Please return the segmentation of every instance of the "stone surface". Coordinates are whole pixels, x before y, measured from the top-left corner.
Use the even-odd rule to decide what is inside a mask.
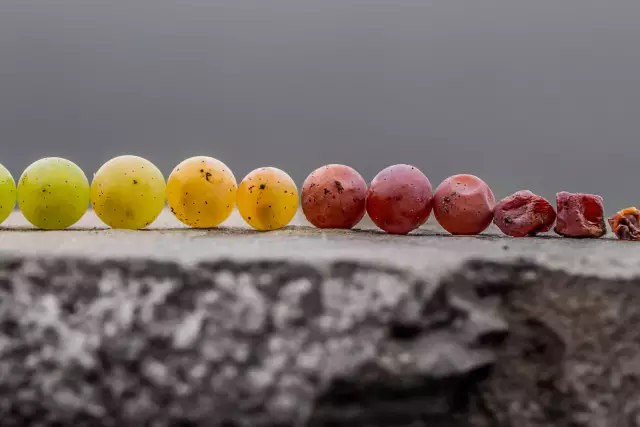
[[[358,230],[323,230],[307,227],[303,215],[299,215],[290,227],[268,233],[250,230],[236,212],[222,227],[211,230],[195,230],[184,227],[166,210],[148,231],[109,230],[90,212],[75,226],[68,230],[42,232],[29,227],[17,212],[0,227],[0,253],[25,256],[57,256],[90,258],[95,260],[140,258],[169,261],[187,265],[214,259],[229,258],[236,260],[293,260],[312,263],[340,260],[377,263],[405,269],[417,270],[422,274],[439,276],[468,259],[481,259],[509,261],[525,257],[550,268],[602,277],[633,277],[640,274],[640,251],[630,250],[633,246],[619,242],[612,233],[599,240],[562,238],[548,233],[535,238],[506,238],[493,226],[479,236],[451,236],[444,232],[432,218],[425,226],[407,236],[393,236],[375,230],[373,224],[365,219],[358,226]]]
[[[484,414],[490,414],[486,425],[499,425],[519,427],[566,426],[602,427],[606,426],[635,427],[640,425],[640,335],[637,325],[640,320],[640,279],[610,280],[592,276],[583,276],[545,268],[525,262],[519,264],[503,265],[483,261],[471,263],[457,275],[450,277],[451,283],[465,283],[464,277],[471,277],[476,292],[484,296],[494,295],[502,299],[501,312],[509,325],[509,337],[499,354],[491,378],[482,384],[477,397]]]
[[[455,427],[639,427],[640,419],[640,255],[633,242],[547,238],[504,239],[490,232],[478,237],[449,237],[430,224],[414,236],[394,237],[370,231],[336,232],[294,227],[273,233],[255,233],[234,225],[220,230],[198,231],[160,227],[153,231],[125,232],[98,229],[40,233],[25,231],[14,217],[10,229],[0,232],[0,367],[2,374],[0,412],[3,426],[33,425],[38,426],[267,426],[318,427],[322,426]]]
[[[494,362],[496,347],[506,334],[506,325],[496,311],[474,299],[457,295],[443,283],[431,283],[398,270],[348,263],[336,263],[320,266],[279,262],[236,263],[228,261],[205,263],[186,269],[175,264],[141,261],[94,263],[78,260],[32,260],[4,261],[0,270],[0,339],[2,343],[1,367],[5,397],[0,403],[3,425],[155,425],[241,426],[408,425],[417,421],[446,422],[466,405],[467,393]]]

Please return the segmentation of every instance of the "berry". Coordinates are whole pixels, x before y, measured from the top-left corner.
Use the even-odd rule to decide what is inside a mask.
[[[535,194],[528,190],[519,191],[497,203],[494,209],[494,217],[493,222],[504,234],[515,237],[534,236],[538,233],[549,231],[555,222],[556,216],[555,210],[547,200],[540,196]]]
[[[0,164],[0,224],[9,217],[15,206],[17,198],[16,184],[10,172],[4,166]]]
[[[146,227],[154,222],[160,214],[165,204],[166,183],[161,171],[152,163],[145,159],[137,156],[126,155],[114,158],[103,165],[95,174],[91,187],[91,197],[93,208],[97,216],[107,225],[113,228],[137,230]]]
[[[349,229],[355,226],[364,216],[366,206],[367,184],[360,174],[349,166],[334,164],[330,164],[317,169],[310,174],[303,184],[302,191],[302,209],[305,216],[310,223],[319,228],[330,228]]]
[[[612,230],[620,240],[631,240],[640,241],[640,211],[634,207],[630,207],[620,211],[608,219],[608,222]]]
[[[18,204],[25,218],[33,225],[41,229],[52,230],[66,229],[79,221],[88,209],[90,198],[89,182],[83,171],[74,163],[66,159],[54,157],[48,157],[37,161],[32,164],[24,171],[19,180],[17,188]]]
[[[554,231],[558,234],[565,237],[588,238],[598,238],[606,234],[606,228],[604,218],[603,200],[601,196],[589,194],[561,192],[556,194],[557,210],[557,221]]]
[[[399,164],[388,167],[380,172],[372,181],[367,194],[366,205],[367,212],[372,220],[380,229],[392,234],[406,234],[416,229],[426,222],[432,210],[433,202],[433,196],[431,184],[427,177],[416,167],[404,164]]]
[[[476,176],[465,174],[451,176],[444,180],[435,191],[434,204],[434,213],[437,220],[442,227],[450,233],[456,235],[473,235],[478,234],[485,230],[492,222],[495,203],[494,195],[489,186],[482,180]]]
[[[212,228],[217,226],[227,219],[235,207],[236,202],[237,184],[234,176],[230,169],[222,162],[210,157],[198,156],[185,160],[175,167],[168,179],[167,188],[167,200],[172,213],[183,223],[194,228]]]
[[[239,212],[245,221],[254,228],[262,231],[279,229],[287,225],[294,217],[298,208],[298,192],[295,183],[287,173],[274,167],[263,167],[250,172],[240,183],[237,194],[237,204]]]

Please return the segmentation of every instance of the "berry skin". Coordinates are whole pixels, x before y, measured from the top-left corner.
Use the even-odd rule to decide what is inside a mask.
[[[294,217],[298,208],[298,191],[295,183],[287,173],[274,167],[263,167],[250,172],[240,183],[237,194],[237,204],[239,212],[243,218],[249,225],[258,230],[265,231],[278,229],[287,225]]]
[[[214,228],[226,220],[232,212],[236,204],[237,186],[236,179],[231,171],[224,163],[211,157],[197,156],[185,160],[175,167],[168,179],[167,188],[167,200],[172,213],[184,224],[196,228]]]
[[[606,227],[604,217],[603,197],[597,195],[577,193],[560,192],[556,194],[557,212],[557,221],[554,231],[558,234],[565,237],[584,238],[598,238],[606,234]]]
[[[455,235],[476,235],[485,230],[492,223],[495,198],[490,188],[483,180],[473,175],[461,174],[452,176],[444,180],[435,191],[434,202],[434,214],[439,224],[448,232]]]
[[[549,231],[555,222],[556,217],[556,213],[553,207],[546,199],[527,190],[519,191],[497,203],[494,209],[494,216],[493,223],[505,234],[514,237],[534,236],[538,233]]]
[[[388,233],[401,235],[406,234],[418,228],[426,222],[432,210],[433,202],[433,196],[431,184],[427,177],[416,167],[404,164],[398,164],[386,168],[377,174],[371,183],[367,194],[366,205],[367,212],[371,219],[379,228]]]
[[[310,223],[319,228],[351,229],[364,217],[366,205],[367,184],[360,174],[349,166],[334,164],[330,164],[317,169],[310,174],[303,184],[302,191],[302,209],[305,216]]]
[[[95,174],[91,186],[91,197],[93,208],[97,216],[108,226],[115,229],[125,229],[136,230],[144,228],[153,223],[160,214],[164,206],[166,197],[166,185],[165,180],[161,172],[154,164],[143,158],[131,155],[127,155],[114,158],[103,165]]]

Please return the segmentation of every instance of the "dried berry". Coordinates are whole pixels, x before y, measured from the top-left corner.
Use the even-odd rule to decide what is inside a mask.
[[[434,214],[439,224],[450,233],[456,235],[473,235],[481,233],[489,226],[493,218],[493,211],[495,204],[495,199],[493,193],[487,184],[479,178],[472,175],[462,174],[452,176],[443,181],[435,191],[434,202]]]
[[[576,193],[560,192],[556,194],[557,212],[557,221],[554,231],[558,234],[565,237],[594,238],[598,238],[606,234],[606,227],[604,219],[604,210],[602,197],[597,195]]]
[[[426,222],[432,210],[432,202],[433,196],[431,184],[427,177],[418,169],[410,165],[401,164],[388,167],[380,172],[372,181],[367,194],[366,209],[372,221],[381,229],[392,234],[406,234],[419,227]]]
[[[631,207],[622,210],[608,219],[609,224],[612,230],[620,240],[625,240],[640,241],[640,212],[636,207]]]
[[[302,189],[302,209],[305,216],[310,223],[319,228],[330,228],[349,229],[355,226],[363,217],[365,213],[365,205],[367,190],[367,184],[358,172],[349,166],[336,164],[330,164],[317,169],[311,173],[304,183]]]
[[[527,190],[519,191],[508,197],[500,201],[494,208],[494,217],[493,222],[504,234],[515,237],[533,236],[541,232],[546,232],[550,230],[554,223],[556,218],[556,213],[552,206],[546,199]]]

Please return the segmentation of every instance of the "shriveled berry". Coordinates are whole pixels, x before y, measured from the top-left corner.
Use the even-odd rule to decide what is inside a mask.
[[[360,174],[351,167],[338,164],[330,164],[317,169],[311,173],[305,181],[302,188],[302,209],[305,216],[310,223],[319,228],[332,228],[349,229],[355,226],[364,216],[367,190],[367,184]]]
[[[590,194],[560,192],[556,194],[557,212],[557,221],[554,231],[558,234],[565,237],[588,238],[598,238],[606,234],[606,227],[604,219],[604,213],[603,200],[601,196]]]
[[[620,240],[640,241],[640,211],[634,207],[630,207],[620,211],[608,219],[608,222],[612,230]]]
[[[556,213],[553,207],[546,199],[527,190],[521,190],[503,199],[497,203],[494,209],[494,217],[493,222],[504,234],[515,237],[533,236],[541,232],[546,232],[550,230],[554,223],[556,218]]]
[[[390,166],[383,170],[372,180],[367,194],[366,207],[367,212],[374,223],[383,230],[392,234],[406,234],[416,229],[426,222],[432,210],[432,201],[433,197],[432,188],[429,180],[420,170],[413,166],[404,164]]]
[[[481,179],[473,175],[459,174],[446,179],[436,188],[434,199],[434,214],[439,224],[450,233],[456,235],[473,235],[481,233],[489,226],[493,218],[493,210],[495,206],[495,197],[489,186]]]

